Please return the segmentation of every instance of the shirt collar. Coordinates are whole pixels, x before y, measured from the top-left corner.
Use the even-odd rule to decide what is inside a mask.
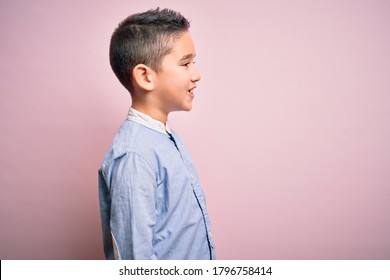
[[[148,115],[138,111],[132,107],[131,106],[128,112],[127,120],[130,120],[161,133],[166,134],[170,134],[172,133],[167,124],[165,124],[155,119],[154,119]]]

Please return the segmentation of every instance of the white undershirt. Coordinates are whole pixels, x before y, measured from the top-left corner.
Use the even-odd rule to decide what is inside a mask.
[[[165,124],[155,119],[154,119],[148,115],[138,111],[132,107],[131,106],[128,112],[127,120],[130,120],[145,126],[149,128],[159,132],[167,135],[172,133],[167,124]]]

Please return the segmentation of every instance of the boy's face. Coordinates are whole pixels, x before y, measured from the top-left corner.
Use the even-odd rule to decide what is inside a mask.
[[[195,83],[201,78],[194,65],[195,51],[195,47],[189,32],[183,32],[179,38],[174,39],[172,51],[163,58],[161,69],[156,75],[156,82],[155,87],[160,109],[166,115],[173,111],[187,111],[191,110],[194,96]]]

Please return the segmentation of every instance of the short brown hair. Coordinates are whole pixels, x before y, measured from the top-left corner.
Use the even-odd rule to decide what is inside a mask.
[[[110,63],[113,70],[119,80],[126,89],[131,93],[134,89],[132,82],[132,72],[135,66],[139,64],[144,64],[156,71],[160,70],[163,57],[171,52],[173,39],[183,32],[188,31],[191,23],[179,13],[169,9],[161,9],[157,8],[145,12],[132,15],[121,22],[112,34],[110,45]]]

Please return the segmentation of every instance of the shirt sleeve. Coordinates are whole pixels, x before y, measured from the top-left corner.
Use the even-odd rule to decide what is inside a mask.
[[[155,201],[157,182],[155,173],[149,164],[140,156],[133,152],[129,152],[114,161],[111,172],[110,184],[111,202],[110,225],[113,245],[116,258],[123,259],[156,259],[153,249],[153,232],[156,221]]]

